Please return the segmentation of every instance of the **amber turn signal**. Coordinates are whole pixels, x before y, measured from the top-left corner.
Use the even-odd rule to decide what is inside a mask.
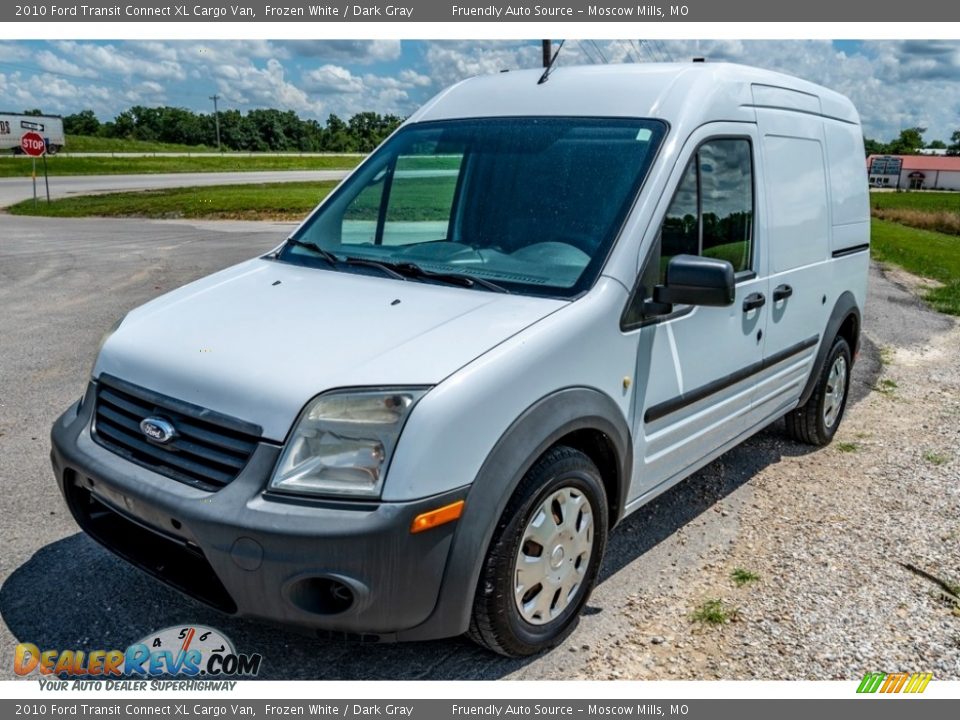
[[[464,499],[419,515],[413,521],[410,528],[411,533],[419,533],[456,520],[461,517],[464,506]]]

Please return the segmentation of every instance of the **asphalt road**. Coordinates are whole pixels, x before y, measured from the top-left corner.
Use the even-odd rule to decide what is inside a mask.
[[[53,176],[49,178],[51,199],[67,196],[111,192],[198,186],[287,182],[341,180],[348,172],[344,170],[287,171],[268,171],[215,173],[180,173],[158,174],[85,176]],[[0,178],[0,209],[33,197],[33,186],[30,177]],[[37,193],[40,198],[46,197],[42,174],[37,180]]]
[[[632,591],[671,581],[671,568],[699,563],[737,540],[740,510],[751,498],[750,478],[786,454],[810,451],[782,441],[775,427],[727,454],[628,519],[611,535],[601,581],[578,628],[562,648],[527,661],[508,660],[491,655],[462,638],[418,644],[372,645],[322,641],[283,629],[224,616],[167,588],[111,555],[78,531],[57,490],[49,463],[49,428],[56,417],[81,394],[99,338],[115,319],[148,299],[276,245],[291,228],[284,224],[160,222],[133,220],[64,220],[4,216],[0,250],[0,414],[0,640],[0,678],[12,677],[10,659],[17,642],[32,642],[43,648],[119,649],[151,632],[174,624],[201,623],[218,628],[232,639],[239,651],[263,653],[262,677],[274,679],[558,679],[572,677],[584,668],[585,649],[615,640],[624,630],[620,615]],[[875,277],[868,333],[880,322],[889,334],[908,323],[909,309],[885,300],[883,281]],[[854,376],[858,388],[870,388],[877,366],[875,347],[868,336]]]

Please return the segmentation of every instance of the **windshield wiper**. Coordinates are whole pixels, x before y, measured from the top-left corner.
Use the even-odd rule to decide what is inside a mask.
[[[348,256],[342,262],[350,265],[372,267],[380,270],[386,274],[396,279],[409,280],[410,278],[397,270],[394,265],[370,259]]]
[[[308,249],[316,253],[333,267],[342,264],[375,268],[396,279],[408,280],[418,278],[449,282],[465,287],[471,288],[478,285],[492,291],[509,294],[509,290],[493,282],[477,276],[463,273],[441,272],[427,270],[412,262],[404,262],[396,263],[351,256],[340,258],[330,251],[312,242],[303,241],[290,237],[285,241],[289,244]]]
[[[477,276],[464,273],[442,272],[427,270],[414,263],[408,262],[401,263],[391,263],[390,267],[408,277],[432,279],[454,283],[466,287],[472,287],[478,285],[492,291],[509,294],[509,290],[493,282]]]
[[[341,261],[335,254],[313,242],[308,242],[289,237],[286,241],[288,244],[308,249],[316,253],[325,260],[332,266],[338,265]]]

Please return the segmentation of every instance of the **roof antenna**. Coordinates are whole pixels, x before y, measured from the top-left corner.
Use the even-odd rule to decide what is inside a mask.
[[[561,40],[556,50],[536,84],[542,84],[547,81],[555,65],[556,61],[565,42],[565,40]]]

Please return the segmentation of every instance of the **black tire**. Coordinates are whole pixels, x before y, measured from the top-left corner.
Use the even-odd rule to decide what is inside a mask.
[[[524,476],[498,523],[485,559],[477,587],[468,635],[475,642],[497,653],[511,657],[529,656],[562,642],[575,628],[581,611],[595,585],[607,539],[608,523],[607,497],[600,473],[595,464],[583,453],[567,446],[557,446],[545,453]],[[592,548],[582,580],[564,609],[557,617],[542,624],[532,624],[522,616],[513,592],[516,572],[516,561],[525,530],[534,514],[550,495],[566,488],[580,494],[589,502],[593,525]]]
[[[849,393],[849,385],[852,366],[852,359],[849,343],[839,335],[833,342],[813,392],[805,404],[798,407],[786,415],[786,429],[789,436],[799,442],[816,446],[825,446],[831,442],[842,420]],[[831,423],[827,421],[827,403],[833,400],[831,381],[831,373],[839,358],[842,358],[846,368],[843,384],[843,394]]]

